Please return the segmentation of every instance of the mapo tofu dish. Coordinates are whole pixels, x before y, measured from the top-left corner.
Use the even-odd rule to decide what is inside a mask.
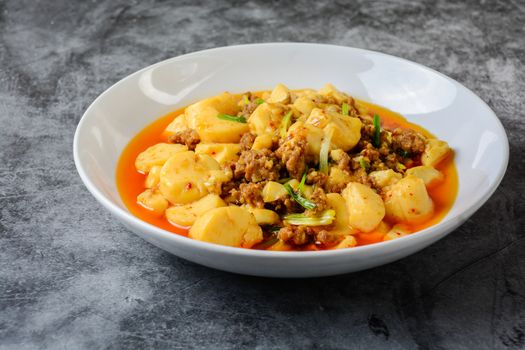
[[[389,110],[358,100],[328,84],[318,91],[310,89],[291,90],[279,83],[273,90],[238,94],[224,93],[195,103],[160,119],[146,128],[134,138],[123,152],[117,170],[117,184],[124,202],[133,214],[154,225],[197,240],[235,247],[275,250],[317,250],[347,248],[394,239],[413,233],[438,222],[452,205],[457,191],[457,176],[448,144]]]

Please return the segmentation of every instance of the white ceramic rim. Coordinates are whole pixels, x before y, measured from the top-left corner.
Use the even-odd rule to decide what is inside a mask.
[[[395,248],[396,244],[400,248],[407,245],[412,241],[420,240],[422,236],[430,235],[437,236],[443,232],[448,233],[463,223],[481,207],[493,194],[503,179],[508,165],[509,155],[508,137],[500,120],[492,110],[485,102],[469,89],[455,80],[435,70],[415,62],[398,57],[371,50],[337,45],[309,43],[281,42],[279,43],[267,43],[227,46],[198,51],[178,56],[161,61],[146,67],[123,78],[107,89],[94,100],[84,113],[76,129],[73,142],[74,161],[80,177],[90,193],[108,210],[124,222],[130,222],[140,230],[152,232],[173,241],[205,252],[209,251],[240,256],[247,256],[265,258],[273,258],[277,257],[287,259],[323,257],[321,258],[332,257],[361,252],[362,253],[370,252],[388,247]],[[504,165],[498,169],[496,179],[478,202],[473,203],[460,215],[453,217],[447,222],[440,222],[435,225],[415,233],[392,240],[346,249],[311,251],[279,251],[259,250],[225,246],[196,240],[157,227],[142,220],[115,204],[103,194],[89,179],[79,159],[78,135],[91,110],[105,94],[122,83],[129,77],[140,74],[144,71],[166,63],[204,53],[212,53],[217,50],[232,49],[241,47],[248,48],[252,46],[289,46],[287,45],[308,46],[321,46],[342,48],[394,58],[415,65],[424,70],[437,74],[443,78],[461,86],[470,94],[481,102],[483,106],[495,121],[505,139],[503,150]]]

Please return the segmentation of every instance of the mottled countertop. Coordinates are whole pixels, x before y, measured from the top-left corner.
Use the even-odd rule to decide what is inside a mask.
[[[0,1],[0,349],[162,348],[361,349],[525,349],[525,92],[525,1],[425,1],[344,2],[210,1],[17,1]],[[441,71],[469,87],[492,107],[503,123],[510,139],[510,162],[506,176],[496,193],[473,217],[446,238],[416,254],[392,264],[357,273],[328,278],[295,280],[278,280],[240,276],[205,268],[167,254],[130,233],[99,205],[82,184],[73,164],[72,145],[74,130],[85,108],[107,87],[136,70],[163,59],[201,49],[235,44],[276,41],[301,41],[329,43],[366,48],[404,57]]]

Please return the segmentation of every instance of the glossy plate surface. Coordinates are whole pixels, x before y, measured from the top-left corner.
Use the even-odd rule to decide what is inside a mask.
[[[331,275],[361,270],[391,262],[418,251],[440,239],[459,226],[479,208],[495,191],[505,172],[508,160],[508,142],[504,129],[493,111],[471,91],[455,81],[431,69],[403,59],[367,50],[318,44],[280,43],[234,46],[202,51],[173,58],[148,67],[125,78],[100,95],[86,111],[77,128],[74,141],[74,157],[77,169],[85,185],[98,201],[128,228],[149,242],[178,256],[206,266],[243,274],[278,277],[307,277]],[[197,241],[165,231],[142,221],[129,213],[122,203],[116,188],[115,175],[117,161],[128,141],[149,123],[167,113],[196,101],[225,91],[238,92],[270,89],[278,83],[283,83],[292,89],[305,88],[319,88],[328,82],[357,98],[383,106],[401,114],[411,121],[424,127],[439,138],[447,141],[454,150],[459,179],[459,191],[455,204],[447,215],[439,224],[417,233],[395,240],[372,245],[340,250],[313,252],[283,252],[261,251],[227,247]]]

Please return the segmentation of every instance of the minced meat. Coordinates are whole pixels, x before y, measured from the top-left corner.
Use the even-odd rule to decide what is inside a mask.
[[[281,146],[276,150],[275,155],[279,158],[291,177],[298,179],[301,178],[306,169],[306,159],[307,139],[305,134],[302,133],[294,135],[281,144]]]
[[[250,102],[245,104],[242,106],[241,115],[245,116],[247,118],[250,116],[257,107],[258,105],[256,101],[257,99],[258,98],[250,94],[249,98],[250,100]]]
[[[271,203],[271,207],[274,211],[283,213],[292,213],[297,212],[302,210],[302,207],[297,203],[287,194],[283,196],[272,202]]]
[[[241,151],[250,150],[252,147],[256,137],[256,135],[251,133],[244,133],[240,140],[240,145]]]
[[[306,183],[310,185],[314,185],[321,188],[324,188],[326,183],[328,179],[328,176],[324,173],[323,173],[314,169],[310,169],[307,175],[306,182]]]
[[[414,155],[420,154],[424,152],[425,148],[425,140],[420,134],[415,131],[410,129],[406,129],[396,128],[392,133],[392,140],[394,149],[401,149]]]
[[[186,130],[179,132],[176,133],[168,138],[168,142],[172,143],[183,144],[187,146],[189,150],[194,150],[196,146],[200,141],[200,138],[198,134],[195,130],[191,129],[186,129]]]
[[[250,182],[259,182],[265,180],[274,181],[279,179],[279,174],[281,166],[279,160],[271,150],[265,149],[261,150],[243,150],[236,164],[235,162],[234,176],[237,180],[243,177]]]
[[[314,209],[309,209],[305,211],[305,214],[309,216],[314,216],[319,213],[329,208],[326,195],[324,191],[321,187],[316,186],[312,194],[309,199],[317,205]]]
[[[337,240],[336,236],[328,231],[327,227],[323,227],[291,225],[287,225],[280,229],[277,235],[279,239],[287,243],[297,245],[303,245],[307,243],[325,244],[329,244],[333,243]]]
[[[315,232],[311,227],[307,226],[289,225],[284,227],[279,230],[277,235],[280,240],[287,243],[291,243],[295,245],[303,245],[311,240],[311,236],[315,236]]]
[[[264,202],[262,196],[262,190],[266,182],[261,182],[259,183],[241,183],[238,188],[233,188],[229,191],[230,197],[230,201],[239,204],[247,204],[255,208],[264,208]]]
[[[337,161],[337,165],[339,169],[348,171],[350,169],[349,165],[350,165],[351,158],[350,157],[346,152],[339,152],[339,157]]]

